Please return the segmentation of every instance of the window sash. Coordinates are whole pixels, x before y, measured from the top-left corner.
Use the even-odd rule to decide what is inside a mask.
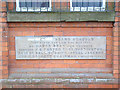
[[[20,4],[19,0],[16,0],[16,11],[33,11],[31,12],[36,11],[51,11],[51,0],[47,0],[50,2],[48,4],[44,6],[45,5],[38,6],[42,3],[40,2],[26,2],[25,1],[25,0],[23,1],[25,2],[22,2],[20,3],[24,3],[24,5],[20,5]],[[37,6],[34,4],[37,3]],[[44,1],[44,3],[45,3],[45,2]],[[46,3],[47,3],[47,2],[46,1]],[[47,7],[47,5],[48,5],[48,6]]]
[[[100,3],[101,5],[95,5],[95,3],[89,2],[90,0],[88,0],[88,2],[85,0],[85,3],[84,0],[75,0],[79,2],[79,4],[78,3],[73,3],[73,1],[75,2],[74,0],[70,0],[70,11],[105,11],[105,0],[101,0],[101,3]],[[90,5],[90,4],[94,4],[94,5]],[[79,1],[81,1],[80,3]],[[80,6],[79,4],[81,4]],[[75,5],[76,4],[76,6]],[[93,1],[93,0],[92,0]],[[83,1],[83,2],[82,1]],[[97,2],[96,3],[97,3]],[[85,4],[86,4],[86,5]]]
[[[100,2],[101,5],[94,5],[96,6],[92,5],[93,3],[92,2],[88,4],[87,3],[89,2],[84,2],[85,1],[83,0],[81,0],[82,1],[84,1],[82,3],[73,3],[74,0],[70,0],[70,11],[105,11],[105,0],[101,0],[101,4]],[[49,0],[49,2],[48,6],[44,6],[46,7],[42,6],[37,5],[39,6],[31,5],[27,5],[29,4],[21,6],[20,7],[20,3],[19,0],[16,0],[16,11],[51,11],[52,10],[51,5],[51,0]],[[75,1],[80,1],[80,0],[78,0]],[[87,0],[89,1],[91,0]],[[36,3],[38,3],[37,1]]]

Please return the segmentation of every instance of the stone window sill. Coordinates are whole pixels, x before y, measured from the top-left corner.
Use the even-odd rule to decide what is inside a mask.
[[[41,12],[43,13],[37,12],[8,12],[7,15],[7,21],[10,22],[64,22],[62,21],[67,22],[71,22],[86,21],[109,21],[114,22],[115,12]]]

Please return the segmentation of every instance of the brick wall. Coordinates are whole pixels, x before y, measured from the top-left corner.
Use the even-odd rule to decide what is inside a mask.
[[[2,78],[2,45],[0,45],[0,79]],[[0,21],[0,37],[2,36],[2,32],[1,34],[2,28],[2,23]],[[2,83],[0,83],[0,90],[2,87]],[[1,6],[1,0],[0,3],[0,10],[2,7],[1,8],[2,4]],[[0,16],[1,18],[1,14],[0,12]],[[0,44],[1,44],[2,40],[1,40]]]
[[[7,38],[7,34],[8,32],[7,29],[8,31],[7,27],[6,12],[6,2],[3,2],[0,0],[0,79],[3,79],[8,78],[8,53]],[[0,90],[2,88],[2,84],[0,80]]]
[[[118,58],[119,48],[118,49],[119,42],[119,28],[120,24],[119,23],[120,19],[119,18],[120,14],[120,10],[118,7],[119,3],[116,3],[116,12],[115,23],[113,22],[73,22],[43,23],[23,23],[25,22],[19,23],[7,23],[6,18],[6,3],[2,1],[2,6],[0,10],[0,32],[1,36],[0,43],[0,60],[1,58],[0,66],[1,76],[0,78],[5,79],[9,78],[14,80],[17,79],[28,78],[41,79],[40,74],[46,75],[44,74],[50,75],[48,76],[43,78],[66,78],[63,74],[63,76],[53,76],[49,74],[55,73],[54,74],[58,75],[58,73],[67,73],[68,77],[67,78],[71,78],[71,79],[75,76],[70,76],[69,73],[75,74],[82,73],[87,73],[89,75],[85,77],[86,76],[81,76],[81,78],[89,78],[110,79],[114,79],[118,81],[119,76],[119,61],[118,63],[119,57]],[[15,51],[15,36],[47,36],[45,35],[62,36],[106,36],[107,38],[107,49],[106,51],[107,55],[105,60],[53,60],[16,60]],[[76,83],[68,84],[65,85],[64,82],[56,84],[56,82],[49,82],[38,85],[39,84],[33,81],[32,84],[34,85],[25,85],[21,84],[9,83],[3,85],[3,88],[11,88],[9,87],[18,88],[70,88],[100,88],[118,88],[118,83],[110,81],[106,82],[108,83],[103,82],[89,83],[85,80],[85,84],[81,83],[77,84]],[[114,75],[114,77],[110,76],[105,76],[97,75],[100,73],[101,75],[101,73],[105,75]],[[89,76],[91,74],[97,76]]]
[[[1,78],[7,78],[8,76],[8,47],[7,40],[8,30],[7,26],[6,13],[6,2],[1,2],[0,0],[1,5],[0,10],[0,35],[1,33],[0,38],[0,56],[1,60],[0,63],[1,61],[0,65],[1,64],[0,68],[2,69],[2,77],[0,77]]]
[[[119,72],[120,74],[119,69],[120,69],[119,66],[120,65],[119,61],[120,57],[119,59],[119,52],[120,54],[119,49],[119,44],[120,36],[119,38],[120,33],[119,35],[120,29],[120,2],[116,2],[116,6],[115,11],[116,9],[116,14],[114,26],[113,33],[113,39],[114,37],[113,41],[114,39],[113,45],[114,49],[113,58],[113,70],[114,68],[113,73],[115,78],[119,78],[120,76],[120,75]]]
[[[103,69],[108,69],[108,71],[106,72],[111,73],[112,71],[112,37],[113,23],[109,22],[100,22],[102,23],[94,22],[82,22],[78,23],[9,23],[9,62],[10,74],[13,73],[15,73],[15,71],[13,68],[17,69],[18,68],[98,68],[102,70]],[[45,36],[43,35],[63,36],[107,36],[107,53],[106,60],[16,60],[15,53],[15,36]]]
[[[59,23],[8,23],[9,31],[9,38],[8,42],[9,46],[9,78],[13,79],[14,78],[18,79],[23,78],[31,78],[31,77],[35,79],[42,78],[66,78],[64,75],[60,75],[57,73],[64,73],[62,74],[69,73],[75,74],[82,73],[86,73],[96,75],[94,76],[89,76],[89,75],[85,77],[83,76],[79,77],[78,75],[79,78],[103,78],[103,79],[107,78],[111,78],[113,77],[108,77],[110,73],[112,76],[113,68],[113,43],[113,27],[114,23],[112,22],[77,22],[67,23],[61,22]],[[107,52],[106,50],[107,55],[105,60],[60,60],[16,60],[15,51],[15,36],[47,36],[45,35],[62,36],[106,36],[107,38]],[[101,85],[97,84],[96,85],[92,83],[90,84],[83,84],[81,87],[81,84],[77,86],[73,85],[64,85],[64,83],[62,82],[63,85],[55,84],[51,83],[50,86],[45,84],[49,84],[48,83],[44,83],[45,85],[41,86],[43,85],[36,86],[38,85],[33,86],[29,86],[13,85],[13,87],[40,87],[38,88],[42,87],[42,88],[46,87],[59,88],[63,87],[78,88],[82,87],[89,88],[97,87],[100,88],[100,87],[107,88],[114,88],[118,86],[114,84],[107,84],[101,83]],[[68,75],[67,78],[72,78],[76,78],[76,76]],[[102,76],[97,74],[101,73],[99,74],[103,73],[104,75]],[[49,76],[41,76],[41,74],[46,75],[46,74]],[[50,74],[54,73],[54,75],[53,76]],[[107,76],[103,76],[107,74],[108,76]],[[70,71],[73,70],[75,71]]]

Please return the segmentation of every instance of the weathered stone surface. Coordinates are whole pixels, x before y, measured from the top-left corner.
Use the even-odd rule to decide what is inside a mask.
[[[45,36],[43,37],[16,37],[16,59],[106,59],[106,37],[104,36],[71,36],[61,36],[51,37]]]
[[[31,79],[32,78],[36,79],[41,78],[60,78],[73,79],[88,78],[95,78],[102,79],[106,78],[107,79],[111,78],[112,79],[113,78],[112,74],[97,73],[48,73],[50,74],[46,73],[31,73],[33,74],[29,73],[12,73],[14,74],[10,74],[9,78],[14,79],[25,79],[23,78],[27,79]]]
[[[24,12],[21,13],[17,12],[9,12],[7,15],[7,21],[10,22],[47,22],[45,21],[50,22],[57,22],[64,21],[69,22],[74,21],[72,22],[77,21],[114,21],[115,12],[60,12],[62,13],[56,12],[48,12],[38,13],[40,12],[36,13],[38,12],[34,13],[36,12],[30,13],[31,12],[24,13],[26,12],[22,13]]]
[[[97,84],[103,83],[102,84],[104,83],[105,85],[106,83],[109,84],[113,84],[111,83],[117,84],[118,81],[115,79],[104,79],[90,78],[86,78],[74,79],[56,78],[58,79],[52,78],[42,78],[40,79],[2,79],[1,81],[4,86],[4,84],[13,85],[11,84],[16,85],[24,84],[29,85],[33,84],[31,85],[39,84],[39,85],[44,83],[45,84],[49,84],[47,85],[52,84],[70,84],[68,85],[75,84],[84,84],[82,83],[87,84],[94,84],[92,83]]]

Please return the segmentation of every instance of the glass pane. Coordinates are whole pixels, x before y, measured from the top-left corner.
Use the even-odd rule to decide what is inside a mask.
[[[49,7],[49,2],[19,2],[20,7]]]
[[[37,7],[37,2],[32,2],[32,7]]]
[[[83,2],[82,5],[82,7],[89,7],[89,3],[87,2]]]
[[[49,2],[38,2],[38,5],[36,6],[41,7],[49,7]]]
[[[26,7],[25,2],[19,2],[19,6],[21,7],[25,7],[25,5]]]
[[[82,0],[73,0],[72,5],[72,7],[82,7]]]
[[[32,3],[30,2],[26,2],[26,7],[32,7]]]
[[[101,7],[102,5],[102,0],[97,0],[96,2],[92,2],[93,0],[92,1],[90,0],[85,1],[87,0],[75,0],[73,1],[72,2],[72,7]]]

